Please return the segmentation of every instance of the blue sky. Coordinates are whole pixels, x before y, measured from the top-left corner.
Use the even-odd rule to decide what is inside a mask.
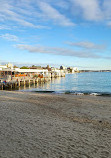
[[[76,66],[80,69],[111,69],[111,0],[48,0],[0,0],[0,63],[8,62],[12,62],[16,65],[28,65],[32,64],[39,65],[49,65],[57,67],[61,65],[68,66]]]

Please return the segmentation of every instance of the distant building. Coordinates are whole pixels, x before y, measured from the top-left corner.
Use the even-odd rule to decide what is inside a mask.
[[[68,67],[67,70],[69,73],[73,73],[78,72],[78,68],[76,67]]]
[[[5,65],[8,67],[6,68],[9,68],[13,69],[13,64],[9,63]]]
[[[68,69],[64,66],[60,66],[60,70],[65,70]]]
[[[8,68],[13,69],[13,64],[9,63],[8,64],[2,65],[0,65],[0,69],[7,69]]]
[[[4,69],[2,68],[7,68],[7,66],[5,65],[0,65],[0,70]]]
[[[13,64],[9,63],[5,65],[0,65],[0,78],[6,78],[7,76],[11,76],[12,74]]]
[[[48,64],[46,68],[49,69],[50,67]]]

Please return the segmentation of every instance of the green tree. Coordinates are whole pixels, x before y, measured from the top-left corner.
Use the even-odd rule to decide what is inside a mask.
[[[13,67],[14,68],[18,68],[15,64]]]
[[[19,69],[29,69],[29,67],[27,66],[23,66]]]

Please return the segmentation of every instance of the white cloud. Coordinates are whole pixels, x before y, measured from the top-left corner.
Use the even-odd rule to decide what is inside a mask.
[[[111,21],[108,21],[107,24],[107,26],[111,27]]]
[[[79,18],[81,20],[88,21],[101,22],[108,23],[108,21],[111,21],[111,0],[101,0],[103,1],[97,0],[60,0],[53,1],[51,0],[21,0],[17,1],[13,0],[3,0],[1,1],[0,2],[0,21],[8,25],[8,23],[21,26],[32,28],[40,29],[44,28],[48,28],[48,22],[49,22],[56,25],[63,26],[67,26],[67,27],[76,25],[75,24],[75,19]],[[71,13],[71,9],[73,13],[72,15]]]
[[[31,14],[31,11],[33,12],[33,10],[28,10],[26,9],[28,8],[21,9],[22,7],[22,5],[21,5],[18,7],[16,3],[15,4],[13,0],[9,1],[5,0],[1,2],[0,0],[0,20],[3,22],[7,22],[7,21],[11,22],[15,22],[20,25],[28,27],[37,28],[47,28],[47,26],[37,25],[39,24],[34,24],[32,19],[31,16],[33,17],[33,14]],[[33,9],[33,8],[34,7],[30,8]],[[20,11],[22,10],[23,12]],[[25,13],[26,15],[23,14]],[[19,3],[20,5],[20,2]]]
[[[64,26],[72,26],[76,25],[73,23],[67,18],[63,15],[57,10],[47,3],[39,1],[41,2],[38,3],[41,10],[46,18],[53,20],[55,24],[58,24]]]
[[[102,1],[98,0],[70,0],[70,1],[72,4],[72,12],[74,16],[74,17],[78,18],[77,17],[84,20],[96,22],[102,22],[101,25],[102,23],[106,24],[104,23],[108,24],[108,21],[111,21],[111,0],[100,0]]]
[[[82,58],[100,58],[102,57],[94,53],[89,51],[90,52],[84,51],[78,51],[70,49],[63,48],[53,47],[36,46],[29,45],[19,44],[17,45],[16,46],[16,47],[22,50],[25,50],[30,52],[31,53],[42,53],[56,55],[68,56],[72,56]]]
[[[101,49],[99,50],[104,49],[106,48],[106,46],[102,44],[100,45],[101,44],[97,44],[87,41],[84,41],[80,42],[68,42],[66,43],[72,46],[76,46],[81,48],[90,49]]]
[[[72,6],[73,14],[77,16],[79,15],[80,19],[82,17],[86,20],[93,21],[106,20],[106,21],[111,19],[111,0],[104,0],[100,2],[100,0],[69,0],[68,2],[64,0],[59,1],[57,0],[56,0],[55,4],[53,1],[49,0],[40,0],[42,1],[36,0],[24,0],[16,1],[16,4],[14,0],[7,1],[9,0],[3,0],[5,1],[0,1],[0,21],[12,21],[17,23],[21,25],[26,27],[39,28],[48,28],[40,23],[42,23],[46,21],[50,21],[51,20],[54,24],[58,25],[67,26],[73,26],[76,24],[72,21],[74,21],[74,17],[71,16],[71,19],[66,16],[71,13],[70,11]],[[58,9],[56,8],[61,7]],[[62,10],[63,12],[60,11]]]
[[[56,2],[54,1],[53,5],[54,5],[61,8],[62,9],[68,10],[70,6],[70,3],[68,1],[60,0],[62,1],[58,0]]]
[[[17,41],[15,42],[19,41],[18,37],[14,35],[8,34],[9,33],[1,35],[0,36],[0,37],[9,41]]]
[[[11,28],[7,26],[3,25],[0,25],[0,30],[10,30]]]
[[[111,19],[111,0],[104,0],[103,4],[103,8],[106,20],[107,19]]]
[[[73,7],[79,10],[78,13],[79,11],[79,15],[80,14],[87,20],[95,20],[93,21],[101,20],[103,17],[103,15],[99,5],[99,1],[97,0],[71,0],[72,4],[73,2]]]
[[[47,26],[43,25],[42,25],[46,20],[49,21],[51,20],[54,24],[58,25],[67,26],[74,26],[74,23],[69,19],[62,14],[56,9],[50,5],[49,1],[45,1],[33,0],[25,0],[17,1],[16,4],[14,0],[7,1],[9,0],[5,0],[1,2],[0,3],[0,21],[5,22],[9,21],[10,22],[15,22],[20,25],[27,27],[38,28],[48,28]]]

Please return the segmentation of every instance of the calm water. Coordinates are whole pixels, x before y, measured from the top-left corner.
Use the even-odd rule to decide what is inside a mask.
[[[81,73],[71,74],[67,74],[65,78],[64,77],[62,78],[52,79],[52,81],[44,84],[39,84],[35,86],[37,87],[30,87],[30,89],[23,89],[26,91],[53,91],[57,93],[100,93],[104,94],[105,93],[110,93],[111,95],[111,72],[88,72],[86,73]]]

